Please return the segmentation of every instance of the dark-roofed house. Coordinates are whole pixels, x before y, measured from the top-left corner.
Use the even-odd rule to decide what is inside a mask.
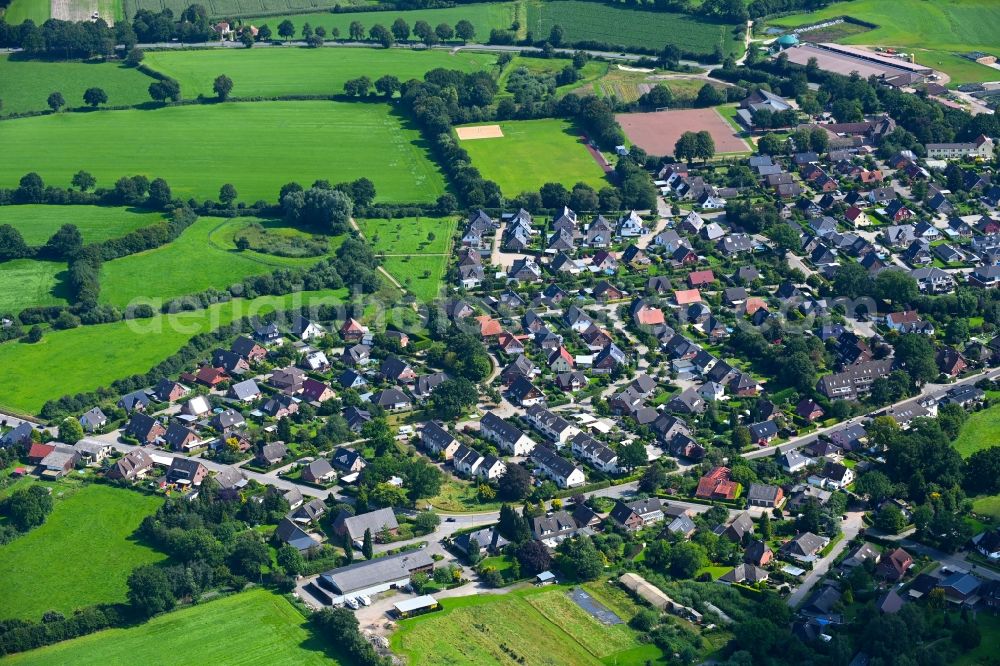
[[[836,604],[840,601],[841,593],[837,588],[831,585],[825,585],[812,594],[802,607],[801,610],[802,614],[817,616],[825,616],[830,614]]]
[[[535,442],[516,426],[509,422],[497,416],[492,412],[487,412],[480,421],[480,434],[486,439],[497,445],[501,451],[514,456],[521,456],[528,455],[536,446]]]
[[[166,428],[158,421],[152,417],[141,412],[135,412],[123,432],[126,435],[134,438],[145,444],[149,444],[154,442],[166,433]]]
[[[336,479],[336,472],[328,461],[324,458],[319,458],[305,465],[302,471],[302,477],[306,482],[321,484],[327,484]]]
[[[743,561],[761,567],[765,566],[771,562],[773,558],[773,551],[765,541],[753,540],[747,547],[744,552]]]
[[[353,406],[349,406],[344,411],[344,418],[352,432],[356,433],[361,431],[365,424],[372,420],[370,412]]]
[[[275,531],[275,535],[281,542],[292,546],[297,549],[300,553],[305,552],[320,545],[310,534],[306,532],[298,525],[285,516],[279,523]]]
[[[533,537],[537,540],[554,544],[566,538],[575,534],[578,528],[577,523],[567,511],[555,511],[547,515],[534,517],[531,521]]]
[[[778,507],[784,502],[784,494],[781,486],[752,483],[748,490],[747,497],[749,506],[754,506],[771,508]]]
[[[463,534],[455,538],[453,542],[456,547],[467,555],[483,555],[487,553],[494,554],[498,553],[510,542],[500,535],[498,527],[494,526]]]
[[[112,466],[107,473],[108,478],[132,481],[143,478],[149,470],[154,467],[154,462],[151,455],[143,449],[136,448],[127,453]]]
[[[966,603],[969,599],[975,595],[982,585],[982,581],[975,576],[968,573],[964,573],[956,572],[941,580],[938,587],[944,591],[946,599],[950,602],[960,604]]]
[[[635,531],[664,520],[664,516],[661,499],[649,498],[628,503],[618,501],[610,513],[610,518],[630,531]]]
[[[333,453],[331,457],[332,466],[338,471],[343,474],[350,474],[360,472],[367,464],[359,452],[343,447],[338,447]]]
[[[0,436],[0,448],[4,448],[12,446],[25,446],[31,442],[33,428],[29,422],[24,421],[14,428]]]
[[[762,582],[767,581],[769,576],[767,571],[759,567],[749,563],[743,563],[738,565],[732,570],[722,575],[717,581],[724,583],[742,583],[751,585]]]
[[[543,446],[536,446],[531,453],[532,459],[541,474],[551,479],[561,488],[569,488],[583,485],[586,480],[583,471],[567,459],[560,456],[550,449]]]
[[[377,405],[390,412],[402,411],[412,409],[412,402],[409,397],[397,388],[390,387],[374,394],[371,399],[372,403]]]
[[[200,461],[188,458],[174,457],[168,470],[165,479],[168,484],[173,484],[183,486],[199,486],[208,473],[207,469]]]
[[[150,398],[144,390],[138,390],[125,395],[118,401],[117,406],[123,409],[127,413],[131,413],[144,411],[150,404]]]
[[[902,579],[913,563],[913,558],[906,551],[901,548],[896,549],[883,555],[876,568],[876,575],[891,581],[898,581]]]
[[[454,436],[442,427],[442,425],[434,421],[429,421],[423,427],[420,434],[420,440],[423,447],[439,459],[447,460],[451,460],[460,444]]]
[[[781,549],[781,553],[784,555],[800,561],[813,561],[816,557],[817,553],[824,548],[829,541],[828,538],[816,535],[810,532],[804,532],[784,544]]]
[[[181,384],[166,378],[162,378],[155,386],[153,390],[155,396],[158,401],[165,402],[172,402],[178,400],[188,393],[189,389]]]
[[[265,444],[260,450],[256,457],[257,463],[264,467],[269,467],[282,461],[288,452],[287,446],[282,442],[275,442],[273,443]]]
[[[242,414],[234,409],[231,408],[214,415],[210,421],[211,427],[222,434],[227,435],[234,431],[243,429],[246,425],[246,421]]]
[[[190,451],[199,446],[202,442],[201,438],[191,429],[176,421],[172,421],[163,436],[163,440],[165,444],[175,451]]]
[[[722,524],[716,527],[713,531],[717,536],[724,537],[736,543],[741,543],[746,536],[753,534],[754,528],[754,524],[752,519],[748,513],[745,512],[740,514],[728,524]]]

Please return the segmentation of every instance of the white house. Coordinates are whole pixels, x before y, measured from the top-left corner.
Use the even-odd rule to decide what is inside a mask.
[[[546,447],[538,446],[532,453],[532,459],[536,466],[539,474],[552,480],[561,488],[570,488],[584,485],[586,481],[583,471],[571,462]]]
[[[533,405],[526,410],[526,418],[531,425],[546,437],[560,445],[564,445],[568,440],[580,432],[578,428],[554,413],[538,405]]]
[[[480,434],[487,440],[492,442],[509,455],[518,456],[525,456],[532,452],[536,445],[534,441],[514,425],[490,412],[489,412],[480,420]]]

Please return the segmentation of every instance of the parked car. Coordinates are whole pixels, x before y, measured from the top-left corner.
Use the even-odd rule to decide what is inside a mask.
[[[350,598],[345,601],[345,604],[352,610],[357,610],[361,607],[357,600],[353,598]]]

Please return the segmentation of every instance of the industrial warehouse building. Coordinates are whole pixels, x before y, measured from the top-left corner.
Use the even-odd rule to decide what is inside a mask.
[[[314,587],[309,590],[322,601],[329,605],[341,605],[348,599],[366,595],[370,596],[396,588],[402,588],[409,584],[411,575],[417,572],[429,572],[433,569],[434,561],[425,550],[421,549],[361,562],[338,568],[322,574],[316,579]]]

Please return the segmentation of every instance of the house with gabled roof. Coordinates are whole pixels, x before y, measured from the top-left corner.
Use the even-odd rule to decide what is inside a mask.
[[[569,488],[584,485],[586,481],[583,471],[571,462],[544,446],[536,446],[531,453],[531,458],[540,473],[554,481],[561,488]]]
[[[515,425],[499,417],[492,412],[487,412],[480,421],[480,433],[484,438],[498,446],[501,450],[510,455],[517,456],[528,455],[536,446],[535,442]]]
[[[164,435],[166,429],[159,421],[148,415],[141,412],[134,412],[123,432],[126,435],[134,438],[145,444],[150,444],[155,442]]]

